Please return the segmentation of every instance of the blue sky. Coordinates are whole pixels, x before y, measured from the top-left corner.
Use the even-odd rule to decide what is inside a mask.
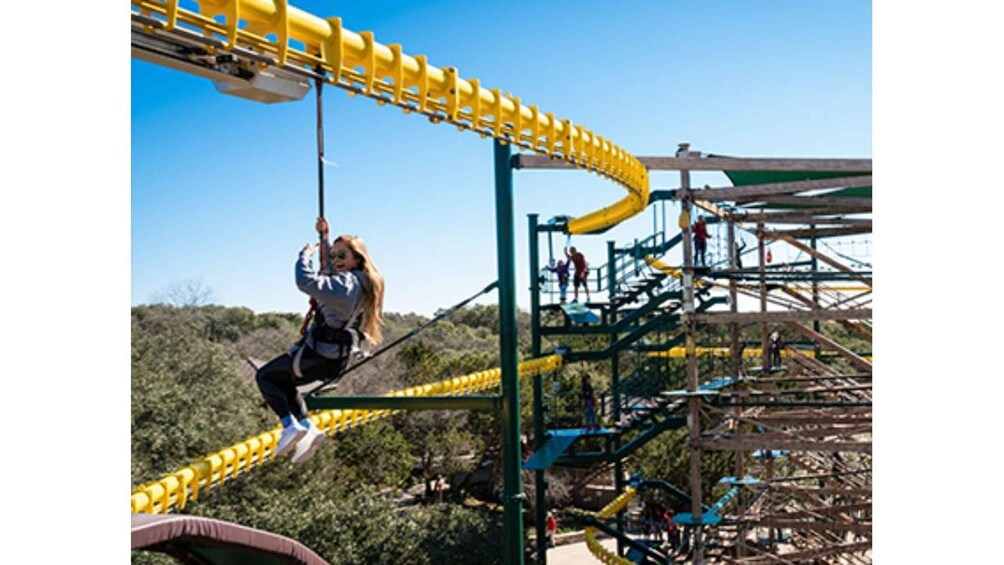
[[[373,30],[380,43],[401,43],[406,54],[427,54],[431,65],[459,67],[462,78],[480,78],[482,86],[499,88],[606,137],[636,155],[670,155],[681,141],[705,152],[764,157],[871,157],[871,5],[867,2],[830,1],[712,2],[560,2],[541,3],[407,2],[298,2],[293,5],[323,17],[340,16],[351,31]],[[133,59],[131,63],[132,304],[147,303],[173,283],[196,279],[212,289],[219,304],[248,306],[256,311],[302,311],[307,300],[293,286],[293,265],[300,246],[312,239],[317,206],[313,92],[301,102],[267,105],[218,94],[209,81]],[[466,297],[496,277],[491,141],[326,87],[325,98],[326,156],[337,165],[326,168],[326,211],[335,232],[363,236],[387,279],[386,311],[428,313]],[[520,307],[528,308],[526,213],[580,215],[621,199],[623,189],[582,171],[516,172],[517,277]],[[622,242],[651,234],[653,217],[647,212],[604,234],[573,238],[595,267],[604,262],[606,240]],[[652,188],[677,187],[677,174],[653,173]],[[726,184],[721,174],[695,175],[694,183]]]

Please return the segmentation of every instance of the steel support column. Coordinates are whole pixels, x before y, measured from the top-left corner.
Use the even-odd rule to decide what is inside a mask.
[[[616,285],[616,275],[615,262],[616,258],[614,241],[607,241],[608,273],[608,301],[610,305],[609,324],[613,327],[617,320],[617,309],[614,305],[613,301]],[[611,356],[611,390],[616,392],[619,388],[619,351],[613,350]],[[615,483],[616,496],[618,496],[624,492],[623,467],[622,461],[619,457],[614,463]],[[614,422],[619,422],[621,415],[620,395],[615,392],[612,396],[611,415]],[[626,526],[624,512],[622,511],[617,513],[616,521],[617,525],[617,531],[623,534]],[[617,542],[617,552],[619,556],[624,556],[626,548],[622,539],[618,537]],[[614,448],[615,452],[621,448],[621,440],[619,434],[614,441]],[[612,347],[617,341],[618,335],[615,330],[610,336],[610,343]]]
[[[522,565],[524,561],[523,540],[521,470],[520,421],[520,404],[517,350],[517,325],[515,291],[515,253],[513,180],[511,164],[512,154],[511,145],[495,140],[494,145],[494,158],[499,308],[499,320],[502,402],[501,420],[503,443],[503,463],[504,545],[503,564],[508,565]]]
[[[531,308],[531,337],[532,357],[537,359],[541,354],[539,257],[538,232],[538,214],[528,214],[529,263]],[[546,489],[545,470],[535,470],[535,522],[537,562],[546,565],[547,540],[546,531]],[[534,450],[540,449],[544,442],[544,429],[543,414],[544,413],[542,375],[533,376],[533,406]]]

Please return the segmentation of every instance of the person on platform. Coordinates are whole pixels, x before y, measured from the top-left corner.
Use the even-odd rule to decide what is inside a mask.
[[[553,265],[553,259],[551,264],[547,266],[548,270],[557,276],[559,287],[559,296],[561,305],[566,303],[567,289],[569,282],[570,268],[570,264],[562,260],[557,261],[557,266]]]
[[[574,247],[564,249],[566,256],[575,268],[574,283],[574,295],[573,302],[578,303],[579,289],[580,284],[584,288],[587,302],[591,300],[587,282],[588,270],[588,264],[583,254]]]
[[[707,240],[711,237],[708,233],[706,224],[703,216],[699,216],[697,221],[692,228],[694,247],[695,251],[694,264],[697,265],[706,266],[706,256]]]

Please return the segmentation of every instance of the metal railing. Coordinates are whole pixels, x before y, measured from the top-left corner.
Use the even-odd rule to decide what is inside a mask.
[[[277,427],[207,455],[186,466],[155,481],[142,484],[133,491],[131,497],[131,509],[133,513],[166,513],[175,508],[183,508],[189,500],[194,501],[203,493],[275,459],[274,450],[281,432],[281,425]],[[433,383],[387,392],[388,397],[405,397],[447,395],[468,395],[500,386],[501,369],[495,368]],[[364,410],[333,410],[317,410],[310,414],[311,423],[326,434],[331,435],[387,417],[393,410]],[[564,361],[558,354],[519,363],[519,376],[524,377],[532,376],[556,369]]]

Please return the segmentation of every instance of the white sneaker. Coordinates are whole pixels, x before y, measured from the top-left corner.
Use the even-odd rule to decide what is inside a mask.
[[[297,444],[296,449],[291,459],[293,464],[298,464],[306,461],[313,457],[326,435],[315,427],[311,426],[302,440]]]
[[[307,434],[307,429],[303,427],[295,421],[293,425],[283,428],[280,438],[274,450],[274,457],[277,458],[285,454],[293,447]]]
[[[326,436],[327,435],[320,431],[315,427],[311,426],[302,440],[297,443],[296,448],[291,460],[293,464],[298,464],[309,460],[314,454]]]

